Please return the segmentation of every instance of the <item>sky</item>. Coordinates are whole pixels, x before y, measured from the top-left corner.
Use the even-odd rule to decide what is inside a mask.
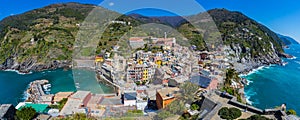
[[[266,26],[275,32],[292,37],[299,41],[300,41],[300,0],[275,0],[255,0],[195,0],[197,1],[191,0],[105,0],[104,2],[101,0],[29,0],[20,0],[16,1],[8,0],[0,0],[0,20],[8,16],[13,15],[20,14],[27,11],[34,9],[43,7],[51,4],[58,3],[74,2],[94,4],[99,5],[112,10],[122,13],[127,13],[131,10],[143,8],[157,8],[172,12],[178,15],[189,15],[194,14],[200,12],[204,10],[208,10],[216,8],[223,8],[234,11],[239,11],[251,18]],[[139,10],[138,13],[150,16],[158,16],[157,12],[146,11],[148,10],[143,11]],[[167,12],[161,12],[159,15],[174,15]]]

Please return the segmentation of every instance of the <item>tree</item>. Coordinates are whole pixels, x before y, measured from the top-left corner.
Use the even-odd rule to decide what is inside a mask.
[[[36,114],[36,110],[31,107],[23,107],[23,109],[22,107],[20,111],[19,109],[16,113],[16,117],[21,120],[30,120],[34,118],[37,113]]]
[[[185,99],[183,100],[188,100],[185,102],[189,102],[193,101],[193,99],[195,95],[194,95],[199,88],[199,86],[190,82],[186,82],[182,84],[181,83],[180,88],[182,91],[181,96]]]
[[[291,115],[297,115],[296,111],[292,109],[291,109],[287,111],[286,114]]]
[[[191,110],[198,110],[200,107],[196,104],[192,104],[191,106]]]
[[[185,110],[185,105],[184,101],[183,101],[179,99],[176,100],[172,102],[168,105],[166,106],[165,110],[166,110],[173,114],[181,115],[186,109]]]
[[[257,115],[253,115],[248,118],[246,119],[249,120],[270,120],[270,119],[263,116]]]
[[[241,116],[242,114],[240,110],[236,108],[230,108],[225,107],[221,108],[218,112],[218,115],[223,119],[235,119]]]
[[[241,116],[242,114],[241,110],[240,110],[236,108],[229,108],[230,115],[232,119],[235,119]]]
[[[168,111],[164,110],[158,113],[158,118],[163,119],[165,119],[173,115]]]

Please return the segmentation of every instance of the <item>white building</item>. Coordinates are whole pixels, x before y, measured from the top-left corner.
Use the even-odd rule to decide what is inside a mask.
[[[125,92],[123,98],[124,107],[125,106],[135,106],[136,104],[136,99],[137,93],[134,91],[130,92]]]

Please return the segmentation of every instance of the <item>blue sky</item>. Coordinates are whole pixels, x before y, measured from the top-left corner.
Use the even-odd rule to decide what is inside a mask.
[[[265,25],[275,32],[285,35],[290,36],[300,41],[300,2],[297,0],[275,0],[255,0],[199,0],[195,1],[191,0],[108,0],[101,4],[101,6],[123,13],[128,12],[129,9],[127,7],[135,8],[139,6],[146,7],[154,5],[157,7],[166,8],[166,10],[175,11],[180,15],[185,15],[194,14],[203,10],[202,8],[197,6],[199,4],[206,10],[217,8],[224,8],[235,11],[239,11],[245,14],[251,18]],[[20,0],[16,1],[8,0],[0,0],[0,20],[10,15],[18,14],[34,9],[49,5],[55,3],[75,2],[95,4],[100,4],[103,0],[30,0],[30,2],[27,0]],[[143,11],[145,12],[138,11],[141,13],[148,15],[155,15],[150,11]],[[165,15],[170,15],[167,13],[159,13]],[[198,4],[194,5],[196,1]]]

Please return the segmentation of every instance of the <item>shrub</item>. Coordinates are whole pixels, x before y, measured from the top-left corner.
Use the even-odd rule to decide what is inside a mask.
[[[241,116],[242,114],[241,110],[240,110],[236,108],[229,108],[229,110],[231,118],[235,119]]]
[[[224,107],[220,109],[218,113],[219,116],[223,119],[235,119],[241,116],[241,114],[242,114],[240,110],[236,108],[230,108]]]
[[[196,104],[192,104],[191,106],[191,110],[198,110],[199,108],[200,107]]]
[[[253,115],[248,118],[246,119],[249,120],[270,120],[270,119],[263,116],[257,115]]]
[[[35,109],[34,109],[31,107],[24,107],[22,108],[16,112],[16,117],[21,120],[28,120],[33,119],[36,115],[37,114]]]
[[[231,114],[229,113],[229,109],[226,107],[221,108],[218,112],[218,114],[221,118],[225,119],[228,119],[230,117],[227,115]]]
[[[297,114],[295,110],[291,109],[286,112],[288,115],[296,115]]]

